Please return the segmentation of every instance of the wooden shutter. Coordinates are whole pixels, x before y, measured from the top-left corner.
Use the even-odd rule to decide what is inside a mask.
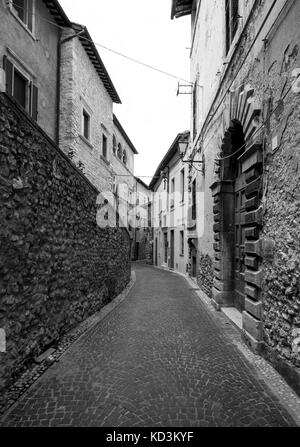
[[[38,113],[38,89],[34,84],[32,87],[32,114],[31,114],[33,119],[37,121]]]
[[[13,65],[10,61],[6,56],[4,56],[3,61],[3,66],[5,71],[6,77],[6,93],[12,96],[13,90]]]

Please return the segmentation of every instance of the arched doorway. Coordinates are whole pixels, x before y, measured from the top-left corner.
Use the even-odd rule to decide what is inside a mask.
[[[228,182],[232,185],[232,194],[229,196],[221,196],[224,203],[220,204],[222,208],[227,208],[231,211],[231,215],[227,215],[229,231],[227,241],[227,248],[230,258],[230,272],[228,272],[232,280],[233,304],[241,313],[245,308],[245,220],[246,210],[245,206],[246,200],[245,192],[246,188],[246,177],[242,168],[241,157],[245,150],[245,139],[242,124],[237,120],[233,120],[232,125],[226,132],[222,148],[221,173],[221,181]]]
[[[215,158],[215,180],[211,187],[213,199],[214,264],[213,303],[217,309],[224,307],[235,307],[243,312],[242,321],[245,336],[255,351],[259,350],[262,343],[262,313],[261,290],[263,282],[262,260],[263,256],[263,241],[262,237],[263,213],[262,200],[263,188],[263,135],[261,123],[262,115],[260,105],[254,95],[254,90],[248,85],[233,92],[229,106],[223,113],[224,125],[226,129],[222,142],[220,154]]]

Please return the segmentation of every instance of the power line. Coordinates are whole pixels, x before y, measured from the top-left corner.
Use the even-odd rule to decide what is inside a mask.
[[[130,61],[145,67],[152,70],[173,78],[187,83],[193,85],[192,82],[185,79],[174,74],[168,72],[139,60],[113,49],[106,46],[100,43],[88,38],[84,36],[80,36],[80,39],[93,43],[94,45],[102,48],[110,52],[126,59]],[[58,28],[63,30],[67,28],[67,27],[59,25],[56,23],[41,16],[35,12],[32,15],[39,18],[42,21],[49,23]],[[14,9],[22,10],[23,12],[27,10],[23,7],[14,4]]]
[[[248,57],[260,34],[267,21],[267,20],[275,6],[278,0],[274,0],[256,35],[252,41],[250,46],[238,69],[232,79],[228,88],[215,108],[211,114],[210,112],[213,108],[213,103],[210,108],[205,122],[202,128],[203,129],[201,133],[205,134],[201,137],[204,138],[204,137],[209,125],[212,121],[221,105],[222,105],[226,97],[229,92],[231,87],[236,79],[240,71]],[[221,83],[215,96],[215,98],[217,97],[221,88]],[[199,141],[201,134],[200,134],[196,143]],[[281,12],[284,9],[285,5],[281,8]]]
[[[293,82],[287,91],[281,99],[281,100],[275,108],[272,111],[268,116],[265,121],[263,121],[259,127],[255,130],[251,137],[251,139],[261,130],[273,115],[277,110],[278,108],[282,106],[282,105],[281,101],[283,101],[287,96],[292,89],[294,84]],[[241,149],[245,148],[246,144],[245,144],[238,149],[232,154],[228,156],[216,159],[217,161],[221,161],[232,157],[238,153]],[[300,74],[296,77],[296,81],[299,79],[300,75]]]

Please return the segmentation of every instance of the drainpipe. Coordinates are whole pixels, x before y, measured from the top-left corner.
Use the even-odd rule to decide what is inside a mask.
[[[80,32],[73,35],[65,38],[66,39],[61,39],[62,35],[62,29],[59,30],[59,39],[57,47],[57,86],[56,113],[57,117],[56,122],[56,134],[55,138],[57,146],[59,146],[60,140],[60,115],[61,93],[61,65],[62,45],[65,43],[77,37],[83,33],[84,31],[84,27]]]

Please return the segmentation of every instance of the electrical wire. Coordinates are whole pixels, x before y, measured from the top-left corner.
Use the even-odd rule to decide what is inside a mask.
[[[264,122],[255,130],[251,137],[251,140],[253,140],[253,138],[266,124],[273,115],[281,105],[281,102],[278,103],[278,104],[272,111],[268,116]],[[242,146],[233,153],[225,157],[217,158],[216,161],[222,161],[230,158],[234,156],[244,148],[245,148],[246,144],[245,144]],[[294,84],[294,81],[281,99],[282,102],[285,99],[292,89]],[[300,76],[300,74],[297,75],[295,82],[296,82]]]
[[[130,61],[145,67],[152,70],[173,78],[187,83],[193,86],[192,82],[185,79],[174,74],[168,72],[139,60],[113,49],[106,46],[84,36],[80,36],[80,39],[93,43],[94,45],[102,48],[110,52],[126,59]],[[66,26],[62,26],[52,21],[45,18],[34,12],[32,15],[39,18],[42,21],[49,23],[58,28],[63,30],[67,28]],[[17,10],[17,9],[24,12],[27,9],[18,5],[14,5],[13,8]]]
[[[230,91],[230,89],[236,79],[249,55],[261,32],[267,20],[275,6],[278,0],[274,0],[266,16],[263,21],[262,25],[260,27],[248,50],[239,67],[236,71],[236,73],[231,82],[229,86],[216,107],[212,113],[209,112],[213,109],[213,104],[208,113],[206,118],[207,122],[203,124],[202,130],[205,126],[205,131],[206,133],[209,125],[212,121],[216,114],[220,106],[223,104],[226,97]],[[221,87],[221,83],[215,96],[215,99],[218,95]],[[286,5],[286,2],[281,10],[279,16]],[[226,72],[230,66],[228,64]],[[204,138],[206,134],[204,132]],[[200,133],[198,140],[200,139]],[[224,76],[223,80],[226,77]]]

